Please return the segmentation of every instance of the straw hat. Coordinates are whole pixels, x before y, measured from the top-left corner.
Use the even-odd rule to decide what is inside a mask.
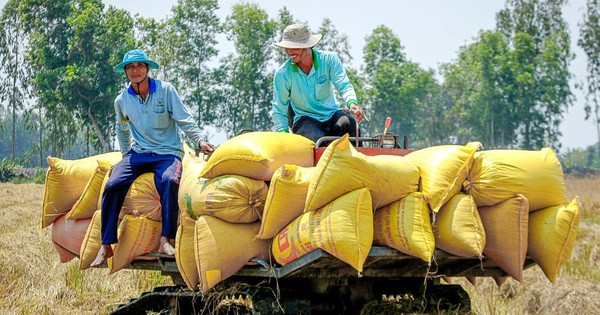
[[[134,49],[127,52],[124,56],[123,61],[116,66],[115,69],[116,72],[124,72],[125,66],[132,63],[137,62],[145,63],[149,65],[150,69],[158,69],[159,65],[155,62],[149,59],[147,55],[142,51],[138,49]]]
[[[304,24],[293,24],[286,27],[283,32],[282,39],[280,42],[274,44],[275,46],[283,48],[294,49],[298,49],[311,48],[317,44],[321,40],[322,36],[321,34],[311,34],[309,28]]]

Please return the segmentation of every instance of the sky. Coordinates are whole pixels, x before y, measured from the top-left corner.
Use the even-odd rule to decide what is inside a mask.
[[[390,27],[403,44],[406,57],[424,68],[439,69],[439,64],[451,62],[456,59],[460,47],[472,43],[480,30],[492,30],[495,26],[495,14],[504,7],[505,0],[373,0],[369,1],[361,0],[252,0],[267,12],[271,18],[275,19],[280,9],[285,6],[291,13],[295,19],[306,22],[313,31],[319,27],[324,18],[329,18],[339,33],[348,36],[353,60],[349,66],[358,67],[362,64],[362,48],[365,42],[365,37],[371,33],[373,29],[382,24]],[[586,55],[576,44],[579,34],[578,24],[582,18],[586,0],[570,0],[563,12],[571,30],[572,50],[577,56],[571,63],[571,72],[576,76],[572,81],[572,89],[577,99],[565,115],[561,128],[563,135],[561,141],[564,149],[584,148],[598,141],[595,125],[589,120],[585,120],[584,107],[585,101],[583,91],[573,89],[574,83],[586,80]],[[105,4],[114,6],[148,18],[164,19],[177,0],[104,0]],[[234,4],[242,0],[219,0],[220,9],[217,13],[222,20],[229,15]],[[223,36],[218,47],[223,55],[232,51],[232,46]],[[217,144],[223,141],[223,136],[215,136],[211,141]],[[4,6],[7,0],[0,0],[0,6]]]

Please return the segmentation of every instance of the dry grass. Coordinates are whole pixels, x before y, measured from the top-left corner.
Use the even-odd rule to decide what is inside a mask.
[[[118,305],[156,286],[171,284],[170,279],[155,272],[123,270],[109,276],[106,269],[77,270],[77,259],[61,265],[51,240],[51,228],[41,230],[39,226],[43,185],[35,184],[16,184],[0,183],[0,304],[0,314],[106,314]],[[535,267],[525,271],[525,280],[521,283],[509,279],[500,289],[492,279],[479,278],[476,287],[463,279],[455,279],[470,292],[474,314],[596,314],[600,308],[600,297],[597,293],[600,289],[600,193],[600,178],[567,178],[567,187],[570,197],[579,196],[582,207],[582,219],[579,229],[578,238],[570,260],[561,268],[557,283],[551,284],[539,268]]]
[[[510,278],[500,289],[492,279],[479,278],[476,287],[461,278],[458,283],[462,284],[471,296],[474,313],[483,315],[516,314],[598,314],[600,307],[600,297],[597,293],[600,289],[600,178],[582,178],[568,177],[566,181],[568,195],[572,198],[578,196],[581,203],[581,220],[575,245],[570,259],[562,266],[556,283],[551,284],[538,266],[525,270],[525,278],[521,284]]]
[[[139,296],[141,292],[150,291],[154,286],[169,284],[171,279],[160,276],[157,272],[123,270],[109,277],[107,269],[92,269],[81,272],[77,266],[77,258],[66,264],[61,264],[51,239],[51,228],[40,229],[41,204],[43,189],[43,185],[35,184],[19,184],[1,183],[0,188],[0,271],[0,314],[106,314],[130,298]]]

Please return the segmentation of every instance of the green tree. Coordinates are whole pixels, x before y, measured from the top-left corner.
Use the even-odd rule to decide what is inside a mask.
[[[539,110],[540,106],[537,105],[539,96],[538,91],[538,85],[536,81],[536,51],[532,36],[526,33],[516,33],[514,41],[514,48],[509,57],[509,61],[510,75],[512,80],[507,88],[507,93],[509,100],[509,105],[516,123],[515,128],[516,134],[513,142],[519,147],[526,149],[531,149],[535,147],[531,143],[536,139],[540,141],[544,131],[541,127],[544,122]],[[544,144],[540,144],[538,148]]]
[[[248,3],[236,4],[225,25],[227,38],[232,41],[236,50],[236,54],[231,54],[222,61],[222,66],[219,73],[224,74],[224,87],[221,95],[227,95],[226,102],[220,103],[221,107],[219,121],[222,122],[221,128],[230,136],[244,129],[261,130],[272,130],[272,123],[270,114],[272,107],[271,103],[272,95],[272,72],[267,70],[271,59],[272,45],[275,35],[277,23],[269,19],[267,13],[255,4]]]
[[[170,18],[158,21],[152,17],[148,19],[136,16],[134,24],[136,32],[136,44],[132,48],[137,48],[142,50],[148,54],[150,58],[159,64],[160,68],[152,71],[152,76],[159,77],[171,83],[178,88],[180,84],[176,67],[174,66],[177,53],[177,45],[173,44],[175,42],[174,35],[170,30],[168,25]]]
[[[353,59],[350,53],[351,47],[349,43],[348,36],[344,34],[340,34],[333,24],[329,18],[324,18],[317,32],[317,33],[322,34],[322,40],[318,43],[318,48],[328,51],[332,51],[336,53],[344,65],[349,64]]]
[[[175,81],[181,94],[185,103],[195,110],[200,127],[215,122],[217,112],[211,89],[213,72],[209,67],[210,61],[218,55],[216,36],[223,30],[216,13],[219,8],[218,0],[180,0],[172,9],[173,17],[169,19],[167,26],[167,37],[170,42],[167,46],[177,50],[172,52],[173,62],[170,66],[174,69],[173,76],[177,78]]]
[[[596,0],[588,0],[587,2],[583,20],[580,24],[580,37],[578,40],[578,44],[584,51],[587,57],[587,85],[585,110],[586,114],[586,120],[593,117],[594,122],[596,125],[598,140],[600,144],[600,1]],[[600,149],[597,154],[600,158]]]
[[[409,135],[409,147],[427,147],[437,145],[452,143],[458,143],[457,138],[452,136],[455,129],[452,124],[455,120],[451,115],[452,102],[448,93],[433,77],[433,72],[429,71],[429,77],[426,77],[426,92],[420,101],[416,111],[411,115],[416,118],[415,123],[415,131],[414,136]],[[465,140],[459,143],[464,144]]]
[[[366,39],[366,44],[364,50],[365,77],[367,110],[370,115],[369,130],[371,134],[380,133],[384,130],[386,117],[392,117],[392,122],[387,132],[410,135],[413,139],[418,141],[423,139],[416,128],[419,118],[416,114],[424,104],[426,100],[433,92],[436,85],[432,71],[427,71],[421,68],[415,63],[407,60],[399,38],[387,26],[378,26]]]
[[[583,174],[587,173],[591,168],[596,170],[600,169],[600,160],[598,157],[597,152],[598,148],[596,143],[596,145],[592,145],[585,148],[568,149],[565,153],[560,155],[559,158],[564,169],[565,173],[576,173]]]
[[[118,74],[114,72],[114,65],[120,62],[120,57],[133,43],[132,31],[133,27],[133,20],[126,11],[121,10],[111,7],[104,13],[104,6],[100,0],[78,0],[75,4],[71,16],[67,19],[72,31],[68,47],[69,61],[65,68],[65,74],[63,89],[63,103],[68,110],[72,111],[85,128],[91,127],[94,147],[104,152],[112,150],[112,137],[115,124],[113,102],[121,87]]]
[[[401,130],[399,124],[400,121],[398,113],[402,106],[399,102],[398,88],[400,84],[398,74],[400,65],[406,61],[404,49],[399,39],[388,26],[381,25],[374,29],[371,34],[366,37],[366,41],[363,50],[365,92],[365,106],[370,119],[368,133],[372,134],[383,131],[383,129],[386,117],[389,116],[393,118],[389,131],[395,133],[407,132],[407,130]]]
[[[453,103],[449,119],[453,121],[455,131],[454,136],[460,144],[469,141],[481,141],[488,148],[507,147],[513,143],[515,136],[514,116],[507,92],[507,83],[511,81],[510,70],[506,67],[514,63],[518,68],[521,64],[508,62],[510,58],[510,52],[507,44],[500,33],[487,31],[480,33],[476,42],[461,48],[457,59],[454,63],[443,65],[441,71],[445,79],[444,85]]]
[[[40,119],[38,128],[40,143],[40,164],[41,162],[43,149],[49,146],[51,156],[61,156],[65,149],[76,142],[77,136],[77,122],[73,117],[73,113],[63,105],[63,96],[60,88],[57,88],[57,83],[64,81],[65,69],[69,59],[68,48],[70,36],[72,32],[67,20],[71,13],[73,1],[68,0],[58,0],[50,2],[42,0],[21,0],[19,10],[29,40],[26,44],[27,49],[27,68],[32,70],[31,83],[32,95],[36,100],[35,107],[38,111]]]
[[[25,55],[25,47],[23,43],[27,43],[27,39],[18,9],[19,1],[13,0],[9,0],[4,6],[0,15],[0,102],[7,101],[11,119],[11,159],[15,159],[16,130],[17,116],[24,108],[24,102],[27,96],[27,75],[24,57]]]
[[[533,149],[545,146],[551,146],[558,150],[561,146],[558,140],[561,134],[559,128],[564,114],[573,101],[573,96],[568,83],[570,76],[568,68],[573,56],[570,50],[570,37],[567,25],[562,15],[562,9],[568,0],[507,0],[507,7],[497,14],[497,28],[504,36],[509,46],[516,50],[526,47],[526,57],[521,56],[513,60],[525,60],[525,64],[517,65],[512,68],[520,67],[528,70],[515,77],[515,81],[524,80],[531,84],[526,92],[519,87],[513,87],[514,92],[512,101],[519,107],[526,106],[527,110],[521,108],[517,111],[524,115],[516,117],[518,121],[518,147],[526,149]],[[523,34],[527,34],[531,38],[525,38]]]
[[[26,110],[16,115],[16,132],[18,135],[18,141],[14,144],[15,158],[9,159],[23,166],[32,167],[38,165],[37,156],[39,148],[37,141],[37,130],[33,129],[28,121],[29,119],[33,119],[37,124],[38,119],[35,112],[29,113]],[[11,130],[0,130],[0,161],[10,157],[12,148],[11,144],[12,142]],[[11,124],[13,117],[0,117],[0,124]]]
[[[366,76],[370,77],[377,70],[377,66],[384,63],[395,63],[399,64],[406,61],[406,56],[404,52],[404,48],[401,43],[400,40],[388,26],[380,25],[373,30],[371,35],[367,36],[365,45],[363,48],[363,56]]]

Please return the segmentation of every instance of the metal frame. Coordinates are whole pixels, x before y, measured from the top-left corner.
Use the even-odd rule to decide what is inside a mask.
[[[382,139],[383,134],[380,134],[373,137],[349,137],[349,142],[358,144],[359,143],[375,143],[378,145],[375,147],[381,147]],[[403,144],[402,148],[398,142],[398,135],[392,134],[386,134],[385,137],[390,136],[394,137],[394,143],[393,148],[400,148],[407,149],[408,145],[408,138],[405,134],[403,137]],[[324,147],[323,145],[324,143],[336,140],[342,137],[337,136],[324,136],[326,137],[319,138],[315,144],[315,147],[318,148]]]
[[[363,272],[359,273],[349,265],[334,257],[321,249],[317,249],[283,266],[272,264],[260,259],[254,258],[234,275],[242,277],[283,278],[335,278],[347,276],[377,278],[392,278],[437,276],[460,277],[503,277],[508,275],[497,264],[487,257],[473,257],[469,258],[455,256],[441,250],[436,250],[431,265],[419,258],[407,255],[386,246],[373,246],[364,265]],[[155,258],[151,260],[135,259],[126,269],[155,270],[171,275],[180,273],[174,257],[163,254],[153,253],[144,256]],[[523,268],[527,269],[535,265],[534,261],[528,257]]]

